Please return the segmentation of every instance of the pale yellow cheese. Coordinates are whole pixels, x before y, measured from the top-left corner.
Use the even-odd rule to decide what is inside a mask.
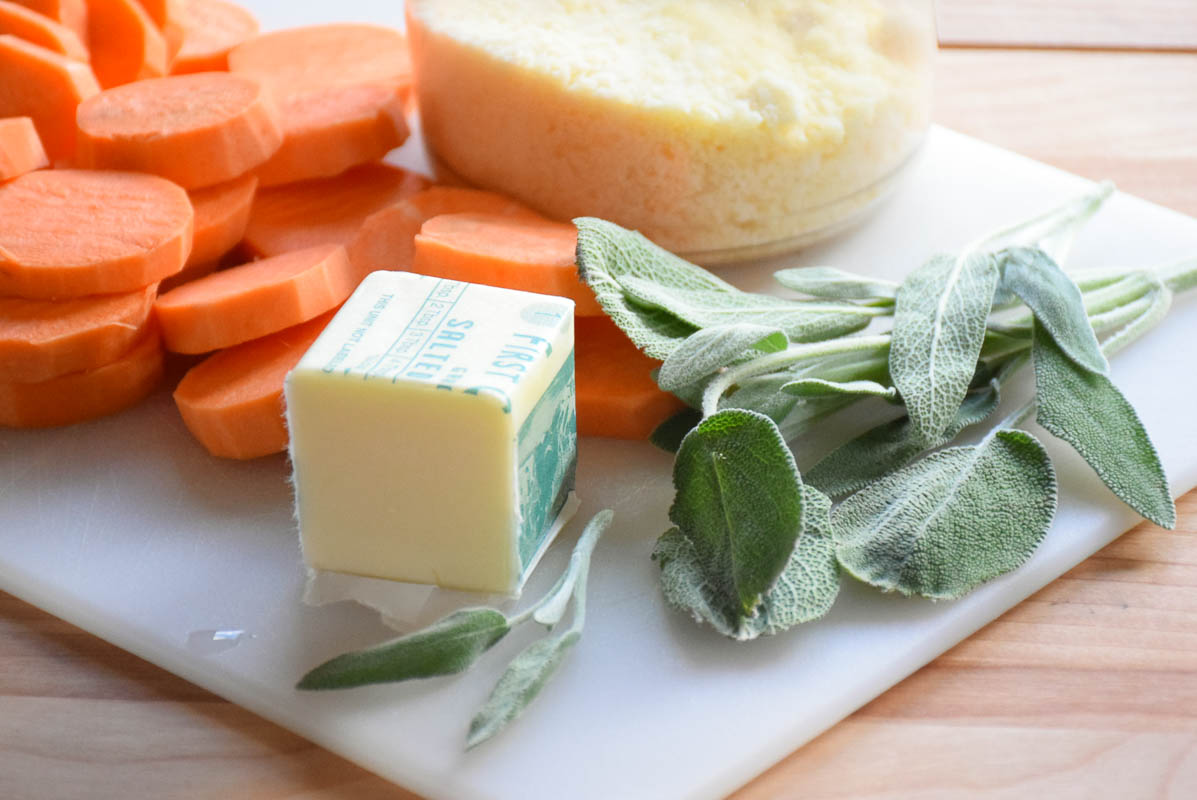
[[[408,0],[409,29],[425,136],[442,165],[469,182],[510,193],[553,217],[599,216],[636,228],[668,248],[691,253],[772,244],[825,225],[870,199],[869,192],[901,164],[919,141],[927,120],[929,55],[935,49],[929,1],[908,0]]]
[[[576,453],[573,366],[573,302],[560,298],[394,272],[370,274],[288,376],[285,392],[298,521],[305,562],[312,568],[483,592],[514,593],[546,545],[546,536],[572,488]]]

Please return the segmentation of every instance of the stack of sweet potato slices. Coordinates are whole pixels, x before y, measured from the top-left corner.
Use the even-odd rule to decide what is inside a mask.
[[[350,23],[313,26],[261,34],[251,13],[225,0],[0,0],[0,426],[39,427],[77,423],[114,413],[145,399],[162,382],[165,357],[195,360],[173,394],[187,428],[214,455],[245,460],[285,450],[282,380],[364,276],[375,269],[404,269],[441,277],[571,297],[590,322],[579,326],[578,370],[602,379],[578,381],[581,432],[641,439],[668,405],[647,374],[652,364],[611,330],[588,288],[578,281],[574,264],[576,233],[571,225],[545,219],[514,199],[483,190],[444,186],[382,161],[409,136],[404,103],[413,93],[411,62],[403,34],[383,27]]]

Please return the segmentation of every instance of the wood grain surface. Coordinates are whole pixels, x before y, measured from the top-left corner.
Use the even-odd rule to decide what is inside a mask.
[[[940,0],[937,10],[941,44],[948,46],[979,46],[1172,50],[1197,50],[1197,3],[1192,0]]]
[[[851,798],[933,800],[942,798],[1183,799],[1197,797],[1197,492],[1179,502],[1180,525],[1174,533],[1143,524],[741,789],[736,800]],[[0,799],[19,800],[134,798],[203,798],[345,800],[404,799],[414,797],[306,741],[8,595],[0,594]],[[1122,189],[1197,216],[1197,53],[1127,51],[1192,49],[1197,40],[1197,0],[943,0],[939,6],[945,43],[1005,45],[991,48],[944,49],[940,57],[936,119],[944,124],[1091,178],[1113,178]],[[1066,45],[1115,48],[1105,51],[1041,50]]]
[[[1197,215],[1197,53],[1161,53],[984,49],[942,50],[938,59],[935,121],[1086,177],[1112,179],[1123,190],[1191,215]],[[1190,1],[1197,16],[1197,0]]]

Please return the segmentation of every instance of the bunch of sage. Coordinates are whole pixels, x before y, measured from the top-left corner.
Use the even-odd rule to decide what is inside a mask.
[[[747,293],[611,222],[578,218],[578,270],[606,312],[644,353],[662,360],[656,382],[692,406],[657,430],[653,441],[676,452],[671,528],[661,536],[653,553],[667,600],[728,636],[745,641],[825,615],[838,593],[841,570],[883,590],[938,599],[956,598],[1026,562],[1051,527],[1057,504],[1056,474],[1044,446],[1020,424],[1033,415],[1043,428],[1073,446],[1114,493],[1144,517],[1168,528],[1176,522],[1174,506],[1158,456],[1133,408],[1110,379],[1107,356],[1135,340],[1166,314],[1174,292],[1197,285],[1197,259],[1158,269],[1119,270],[1072,277],[1060,267],[1077,233],[1113,190],[1105,183],[1072,202],[978,240],[956,255],[935,255],[898,284],[823,266],[776,272],[779,284],[806,297],[790,299]],[[844,443],[802,475],[787,444],[819,420],[867,397],[887,401],[904,413]],[[1026,363],[1034,364],[1034,398],[971,445],[948,446],[963,430],[987,419],[997,408],[1003,386]],[[890,330],[866,331],[887,319]]]
[[[472,719],[465,743],[468,750],[493,737],[519,716],[547,684],[567,654],[579,640],[585,620],[585,600],[591,554],[614,514],[604,509],[589,521],[573,550],[567,567],[551,590],[520,613],[510,617],[495,608],[477,607],[457,610],[425,628],[369,648],[342,654],[313,668],[296,685],[301,690],[343,689],[372,684],[458,674],[472,667],[482,655],[515,628],[531,620],[551,631],[563,620],[572,602],[573,614],[568,628],[537,640],[513,658],[483,706]]]

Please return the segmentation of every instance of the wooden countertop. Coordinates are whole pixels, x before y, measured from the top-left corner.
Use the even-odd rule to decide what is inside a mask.
[[[1197,798],[1197,495],[1196,491],[1180,500],[1177,532],[1141,525],[797,752],[739,792],[736,800],[844,798]],[[306,741],[10,596],[0,593],[0,797],[12,800],[137,797],[349,800],[415,797]],[[940,0],[941,41],[936,121],[1090,178],[1113,178],[1123,190],[1197,216],[1197,0]]]

